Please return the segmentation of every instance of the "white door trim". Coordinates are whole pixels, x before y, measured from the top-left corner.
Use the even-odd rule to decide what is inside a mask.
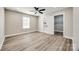
[[[58,15],[63,15],[63,36],[66,37],[65,34],[65,12],[63,11],[61,12],[56,13],[53,15],[54,17]]]

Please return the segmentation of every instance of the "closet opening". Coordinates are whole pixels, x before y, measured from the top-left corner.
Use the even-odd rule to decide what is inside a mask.
[[[54,35],[62,35],[63,37],[63,15],[58,15],[54,16]]]

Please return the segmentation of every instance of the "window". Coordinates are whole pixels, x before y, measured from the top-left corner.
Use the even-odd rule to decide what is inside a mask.
[[[30,27],[30,18],[28,17],[24,17],[22,18],[23,24],[23,29],[31,28]]]

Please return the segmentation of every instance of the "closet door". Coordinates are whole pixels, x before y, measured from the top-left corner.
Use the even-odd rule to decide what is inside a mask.
[[[55,16],[54,19],[54,28],[55,26],[54,31],[59,32],[63,32],[63,15],[57,15],[59,16]]]

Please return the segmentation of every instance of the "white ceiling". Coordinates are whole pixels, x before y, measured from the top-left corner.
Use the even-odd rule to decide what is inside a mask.
[[[40,14],[39,13],[35,14],[35,9],[32,7],[6,7],[6,9],[8,9],[21,12],[32,15],[39,16]],[[42,8],[46,9],[44,12],[44,14],[47,14],[59,11],[66,9],[68,7],[39,7],[41,10]]]

